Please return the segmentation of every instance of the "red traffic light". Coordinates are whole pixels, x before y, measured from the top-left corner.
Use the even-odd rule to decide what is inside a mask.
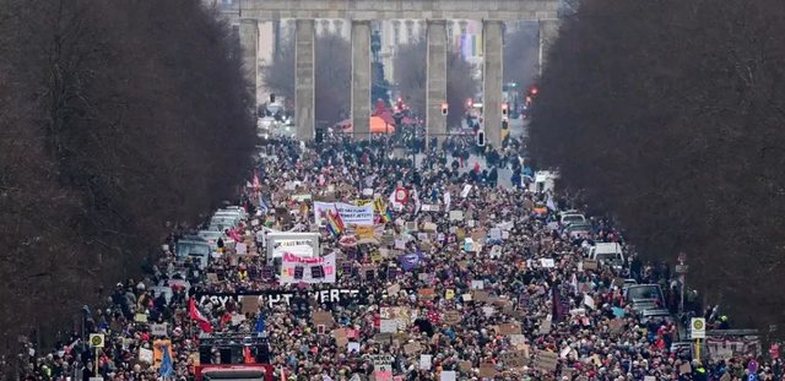
[[[536,96],[538,93],[538,88],[536,86],[532,86],[530,89],[530,93],[532,96]]]

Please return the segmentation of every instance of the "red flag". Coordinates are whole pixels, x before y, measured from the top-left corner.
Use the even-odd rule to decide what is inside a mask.
[[[260,189],[260,181],[258,175],[258,174],[255,170],[254,173],[252,181],[252,187],[257,190]]]
[[[197,323],[200,327],[205,333],[211,333],[213,329],[212,325],[208,319],[200,312],[196,306],[195,299],[190,297],[189,302],[189,315],[192,320],[196,320]]]

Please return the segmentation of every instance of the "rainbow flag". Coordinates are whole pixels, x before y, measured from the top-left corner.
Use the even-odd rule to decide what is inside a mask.
[[[336,211],[328,211],[327,214],[327,229],[332,235],[336,237],[343,233],[345,227],[341,217]]]
[[[392,215],[390,211],[384,202],[381,197],[377,197],[374,201],[374,207],[375,211],[379,214],[383,223],[386,223],[392,221]]]

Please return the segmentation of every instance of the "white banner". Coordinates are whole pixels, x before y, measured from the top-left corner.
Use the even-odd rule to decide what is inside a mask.
[[[289,253],[285,253],[282,258],[281,274],[280,281],[281,284],[299,283],[308,283],[312,284],[321,283],[336,283],[336,256],[334,253],[323,257],[316,257],[312,258],[304,257],[300,257]]]
[[[314,202],[314,214],[316,224],[321,224],[322,221],[326,219],[326,213],[329,211],[337,211],[345,225],[373,225],[374,221],[373,202],[363,206],[358,206],[350,204],[337,202],[336,203],[318,202]]]

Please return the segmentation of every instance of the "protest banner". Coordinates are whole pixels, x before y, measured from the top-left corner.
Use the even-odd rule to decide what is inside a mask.
[[[305,257],[299,257],[295,255],[286,253],[283,257],[281,268],[281,275],[279,280],[281,284],[304,283],[312,284],[319,283],[336,283],[336,257],[335,253],[322,257],[309,258]]]
[[[315,223],[320,226],[326,218],[328,212],[337,212],[345,225],[373,225],[374,221],[373,204],[371,203],[361,206],[354,205],[340,202],[323,202],[317,201],[313,203]]]

